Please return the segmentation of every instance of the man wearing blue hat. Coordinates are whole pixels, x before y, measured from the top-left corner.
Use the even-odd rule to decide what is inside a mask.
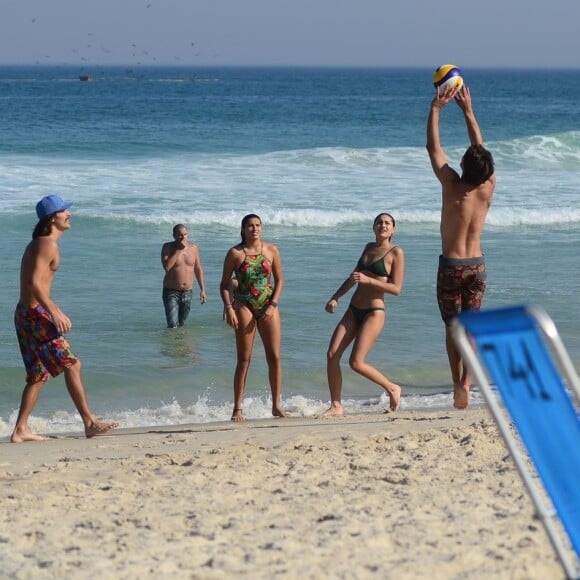
[[[50,297],[52,281],[59,266],[59,253],[58,242],[63,233],[70,228],[70,205],[56,195],[49,195],[39,201],[35,209],[39,220],[33,232],[32,239],[25,250],[22,258],[20,276],[20,299],[15,311],[15,325],[20,348],[26,371],[26,383],[22,396],[20,409],[11,439],[14,444],[29,441],[43,441],[49,439],[31,432],[28,425],[28,419],[36,403],[41,390],[48,378],[63,373],[68,391],[83,421],[86,437],[101,435],[118,426],[118,423],[104,423],[97,420],[89,409],[81,377],[81,361],[72,351],[69,344],[63,335],[71,330],[72,322]]]

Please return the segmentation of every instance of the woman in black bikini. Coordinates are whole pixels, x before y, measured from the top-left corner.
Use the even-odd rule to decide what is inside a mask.
[[[389,395],[391,411],[396,411],[400,407],[401,387],[390,381],[375,368],[366,362],[366,358],[384,326],[385,316],[384,294],[397,296],[401,293],[405,264],[403,249],[392,244],[391,239],[396,230],[394,217],[387,213],[381,213],[374,219],[373,228],[376,241],[366,245],[355,269],[339,288],[325,306],[327,312],[334,313],[340,297],[347,293],[353,286],[357,286],[347,310],[338,324],[331,338],[327,354],[327,374],[332,404],[323,416],[343,416],[343,409],[341,400],[342,382],[342,374],[340,364],[342,355],[348,346],[354,341],[349,363],[353,370],[382,387]]]

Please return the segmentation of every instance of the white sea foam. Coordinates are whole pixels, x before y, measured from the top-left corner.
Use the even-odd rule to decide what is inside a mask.
[[[228,402],[210,404],[206,398],[200,397],[196,403],[184,405],[175,400],[162,404],[156,408],[141,408],[129,410],[119,410],[99,415],[99,419],[108,422],[119,422],[122,428],[152,427],[159,426],[209,423],[230,420],[233,405]],[[60,410],[47,417],[33,415],[28,422],[32,431],[44,434],[67,433],[83,433],[82,422],[78,414],[70,411]],[[400,410],[423,410],[452,409],[452,395],[448,392],[430,395],[412,395],[403,397]],[[328,408],[329,402],[311,399],[303,396],[294,396],[283,400],[283,405],[286,411],[295,417],[318,417]],[[356,400],[347,398],[343,402],[345,415],[384,413],[388,408],[388,396],[382,395],[371,399]],[[244,400],[244,414],[248,420],[271,419],[271,398],[247,397]],[[0,437],[7,437],[11,434],[16,418],[16,411],[13,411],[6,422],[0,418]],[[472,392],[471,406],[483,405],[483,400],[479,392]]]
[[[182,220],[192,224],[237,227],[240,217],[251,208],[271,224],[290,227],[326,228],[344,224],[365,222],[383,208],[396,213],[398,219],[411,224],[436,223],[439,219],[439,194],[422,147],[359,150],[337,147],[246,155],[181,155],[148,159],[68,159],[38,156],[5,156],[0,158],[3,183],[0,192],[1,212],[5,214],[29,214],[31,205],[45,194],[56,192],[74,201],[74,212],[81,216],[141,223],[173,223]],[[579,133],[573,132],[557,136],[533,137],[491,144],[496,160],[498,187],[488,223],[500,227],[534,224],[570,224],[579,222],[577,174],[572,171],[580,158]],[[463,149],[450,148],[449,156],[461,156]],[[537,156],[542,162],[531,162],[530,156]]]
[[[537,135],[489,144],[489,148],[493,150],[494,158],[497,163],[503,164],[508,168],[519,168],[536,171],[544,169],[564,171],[578,171],[580,167],[580,131],[572,131],[554,135]]]
[[[486,223],[493,226],[502,227],[523,226],[527,225],[538,226],[563,225],[573,225],[577,227],[580,222],[580,208],[563,208],[559,209],[555,208],[535,209],[511,208],[495,208],[491,207]]]
[[[349,210],[343,211],[293,210],[275,210],[265,207],[257,207],[256,211],[268,226],[278,226],[283,228],[320,229],[334,228],[345,225],[367,224],[375,217],[375,213]],[[196,227],[217,225],[237,230],[243,213],[237,212],[196,212],[170,211],[156,216],[146,215],[140,216],[127,212],[116,212],[113,218],[108,212],[89,212],[86,216],[108,221],[112,219],[120,223],[137,224],[172,225],[179,222],[184,222]],[[575,225],[580,223],[580,209],[563,208],[559,209],[496,208],[490,210],[486,224],[500,228],[517,226],[538,225],[548,226],[555,225]],[[441,213],[437,210],[428,211],[424,210],[410,211],[402,209],[394,211],[390,205],[387,209],[396,215],[397,223],[401,225],[439,224]]]

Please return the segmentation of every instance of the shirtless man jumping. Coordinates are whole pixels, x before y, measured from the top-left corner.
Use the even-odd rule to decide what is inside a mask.
[[[482,134],[472,108],[471,96],[468,88],[464,87],[458,91],[451,89],[437,93],[431,104],[427,127],[427,149],[433,170],[442,187],[441,231],[442,251],[439,261],[437,284],[437,295],[440,312],[446,327],[446,345],[454,389],[454,406],[458,409],[466,409],[469,403],[470,375],[452,338],[450,323],[454,316],[463,311],[480,310],[486,285],[486,267],[480,241],[486,217],[491,204],[496,183],[492,155],[483,145]],[[450,167],[440,141],[439,124],[440,112],[453,98],[463,112],[471,145],[466,151],[461,162],[462,176]]]
[[[63,233],[70,228],[70,204],[63,201],[59,196],[51,195],[42,199],[35,207],[39,221],[33,232],[33,238],[26,248],[21,262],[19,302],[15,311],[15,323],[19,344],[27,375],[19,412],[10,442],[43,441],[50,439],[30,432],[28,420],[43,386],[50,376],[54,377],[64,372],[66,386],[84,424],[86,438],[104,434],[118,426],[118,423],[104,423],[97,420],[90,412],[81,378],[81,361],[71,350],[69,343],[62,335],[70,331],[73,324],[50,297],[52,281],[59,266],[59,253],[58,242]]]
[[[174,241],[163,244],[161,252],[161,260],[165,273],[163,284],[163,300],[168,328],[174,328],[183,326],[189,315],[192,299],[192,292],[195,274],[200,290],[200,301],[203,305],[206,301],[204,275],[198,248],[196,244],[189,242],[187,228],[181,224],[176,224],[173,229]]]

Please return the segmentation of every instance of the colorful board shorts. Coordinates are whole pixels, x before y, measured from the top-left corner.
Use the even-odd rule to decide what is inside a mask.
[[[465,259],[453,259],[440,256],[437,278],[437,298],[440,312],[442,319],[447,326],[451,321],[459,312],[480,310],[486,286],[486,269],[484,256]]]
[[[30,384],[46,380],[51,376],[56,376],[77,362],[78,358],[71,350],[69,343],[57,330],[50,315],[41,305],[30,307],[18,304],[15,311],[14,318],[15,326],[22,358],[26,369],[26,383]]]

